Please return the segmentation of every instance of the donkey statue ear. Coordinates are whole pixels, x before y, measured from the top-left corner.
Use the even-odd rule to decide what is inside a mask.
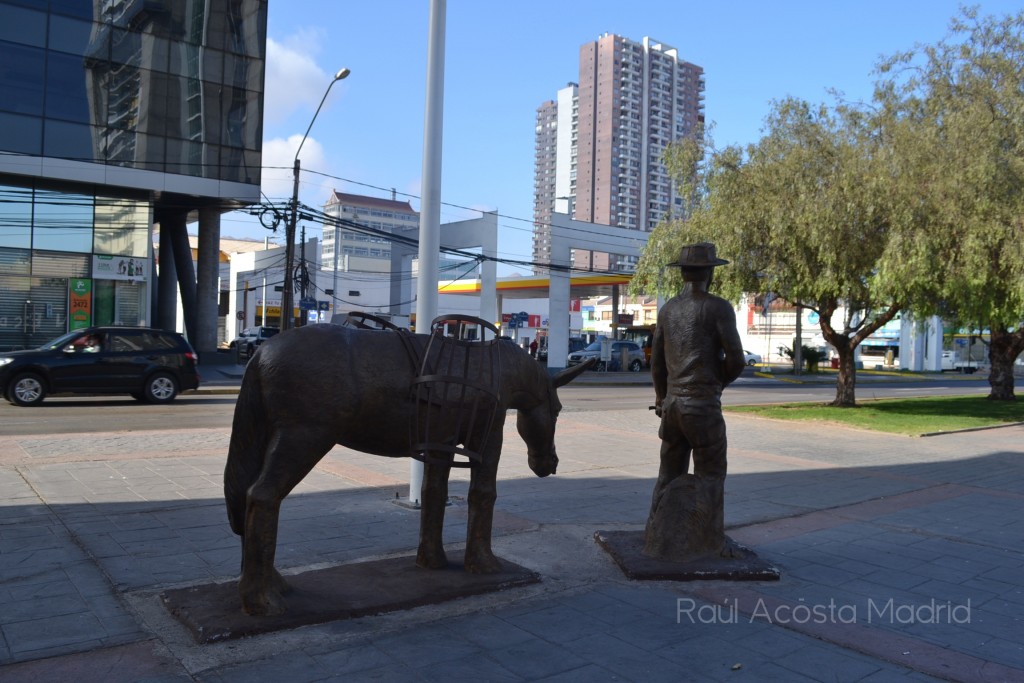
[[[593,357],[584,362],[572,367],[563,369],[553,377],[553,383],[556,388],[566,385],[585,371],[597,364],[599,358]]]

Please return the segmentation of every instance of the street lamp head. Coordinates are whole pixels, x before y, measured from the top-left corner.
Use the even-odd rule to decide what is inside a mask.
[[[347,68],[344,67],[337,72],[334,77],[334,81],[345,79],[352,72]]]

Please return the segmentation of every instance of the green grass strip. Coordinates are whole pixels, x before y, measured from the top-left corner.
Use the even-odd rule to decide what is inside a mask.
[[[931,433],[981,428],[1024,421],[1024,401],[990,401],[980,396],[957,396],[875,400],[859,402],[856,408],[837,408],[818,403],[799,403],[757,406],[723,406],[726,411],[746,413],[773,419],[797,420],[836,424],[891,433],[918,436]]]

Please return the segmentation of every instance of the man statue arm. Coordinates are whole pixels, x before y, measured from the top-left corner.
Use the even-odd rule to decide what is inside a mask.
[[[655,328],[652,341],[651,356],[651,373],[656,396],[655,411],[660,417],[662,404],[667,392],[667,368],[665,359],[663,325],[658,324]]]
[[[745,365],[742,343],[737,329],[734,311],[730,305],[726,304],[717,318],[720,338],[722,342],[724,354],[722,365],[723,386],[730,384],[741,375]]]

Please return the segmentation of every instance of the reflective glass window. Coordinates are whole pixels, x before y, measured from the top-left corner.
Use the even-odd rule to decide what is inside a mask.
[[[200,131],[201,138],[205,143],[220,144],[224,143],[223,130],[226,124],[227,110],[220,107],[230,107],[231,102],[229,93],[225,92],[222,85],[203,81],[203,98],[195,102],[202,107],[203,125]]]
[[[33,233],[33,249],[90,253],[93,245],[93,226],[94,202],[92,196],[41,190],[37,190],[36,194]]]
[[[46,17],[45,13],[23,8],[4,5],[3,10],[3,21],[0,21],[0,40],[40,47],[45,47],[46,27]]]
[[[248,91],[246,94],[246,115],[245,124],[243,128],[243,147],[248,150],[262,151],[262,140],[260,127],[261,115],[263,104],[264,95],[260,92]]]
[[[245,161],[244,150],[237,148],[220,146],[220,179],[236,182],[244,182],[246,175],[244,167]]]
[[[51,50],[83,56],[89,54],[92,34],[94,25],[90,22],[52,14],[50,18],[49,31],[49,46]]]
[[[46,74],[46,117],[85,123],[90,122],[88,99],[86,93],[86,74],[81,56],[50,52],[47,63]]]
[[[138,134],[136,144],[136,159],[135,168],[159,172],[164,172],[166,167],[166,151],[167,141],[162,136]]]
[[[90,162],[103,163],[102,155],[94,151],[93,135],[91,126],[51,120],[46,120],[44,127],[44,134],[43,151],[45,156],[49,156]]]
[[[172,43],[169,56],[169,66],[168,71],[176,75],[197,78],[200,76],[200,47],[194,44],[177,42],[178,43]]]
[[[26,249],[31,248],[32,200],[33,194],[31,189],[17,186],[0,185],[0,247],[8,247]]]
[[[148,256],[149,252],[148,242],[149,234],[149,207],[147,203],[133,200],[97,197],[95,210],[94,253],[127,256]]]
[[[169,64],[169,41],[165,38],[146,33],[141,35],[141,49],[142,61],[141,66],[159,72],[167,72]]]
[[[166,146],[166,172],[199,177],[202,176],[202,144],[197,142],[168,138]]]
[[[202,80],[219,85],[224,82],[224,54],[220,51],[204,47],[201,51],[201,76]]]
[[[43,86],[45,74],[45,51],[37,48],[0,42],[0,62],[4,69],[4,77],[0,79],[0,109],[30,115],[41,116],[43,111]]]
[[[92,19],[94,15],[92,0],[50,0],[50,7],[53,12],[85,19]]]
[[[42,119],[36,117],[0,112],[0,148],[6,152],[35,155],[40,155],[42,150]]]
[[[125,166],[133,165],[136,155],[136,146],[138,134],[134,131],[130,131],[107,128],[102,130],[103,147],[106,153],[105,163],[112,165]]]
[[[202,177],[209,178],[221,178],[221,149],[219,145],[207,144],[201,145],[202,153]]]
[[[138,67],[142,65],[142,42],[140,33],[120,28],[112,28],[110,42],[110,58],[113,63],[121,65],[128,65]]]
[[[105,114],[105,121],[108,127],[126,130],[136,130],[139,126],[141,104],[141,75],[138,70],[133,67],[122,67],[115,72],[110,73],[105,80],[103,91],[106,97]]]

